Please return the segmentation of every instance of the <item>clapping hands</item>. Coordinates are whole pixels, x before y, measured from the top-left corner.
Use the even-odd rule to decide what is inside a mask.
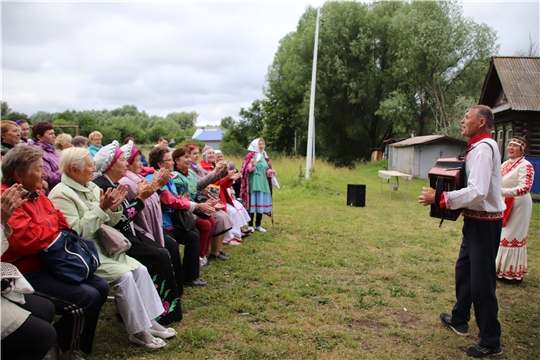
[[[125,198],[127,194],[127,185],[121,184],[116,188],[110,188],[105,192],[103,192],[103,189],[100,189],[100,206],[104,212],[110,209],[113,211],[117,211],[118,207],[122,202]]]
[[[215,208],[209,204],[207,203],[198,203],[196,207],[196,209],[200,211],[204,214],[208,216],[212,216],[214,214],[215,210]]]
[[[4,191],[4,192],[1,196],[1,208],[0,218],[2,226],[5,226],[13,213],[18,207],[27,201],[27,199],[22,199],[21,196],[28,192],[23,189],[21,184],[15,184],[10,187]]]
[[[152,184],[154,187],[155,191],[156,191],[166,185],[169,180],[170,176],[170,172],[168,169],[164,168],[160,168],[157,172],[156,171],[152,180]]]
[[[146,199],[154,194],[155,190],[154,186],[147,180],[143,180],[145,181],[140,182],[138,186],[137,192],[137,196],[140,200],[145,201]]]

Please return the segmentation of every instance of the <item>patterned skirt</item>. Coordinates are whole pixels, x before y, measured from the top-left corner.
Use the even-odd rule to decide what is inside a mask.
[[[527,247],[527,238],[532,212],[532,199],[529,193],[527,195],[515,197],[515,201],[506,226],[502,228],[501,238],[498,252],[496,260],[496,270],[498,278],[505,278],[511,280],[522,280],[524,275],[528,274]]]
[[[266,193],[258,191],[250,193],[250,208],[249,213],[269,213],[273,211],[272,201],[272,197],[270,193]]]

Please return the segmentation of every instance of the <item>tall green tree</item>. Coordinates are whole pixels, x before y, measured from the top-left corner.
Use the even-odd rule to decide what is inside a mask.
[[[319,37],[315,107],[317,157],[323,155],[338,165],[349,165],[359,158],[368,159],[372,150],[380,146],[385,138],[406,136],[412,131],[418,134],[447,131],[455,120],[456,102],[479,96],[489,57],[497,53],[496,38],[493,30],[463,17],[460,5],[456,2],[400,2],[384,1],[371,4],[351,2],[326,2],[322,8],[322,20]],[[308,7],[299,21],[296,31],[285,36],[281,41],[273,62],[268,71],[265,90],[265,137],[274,150],[290,153],[296,132],[299,149],[305,149],[310,91],[316,11]]]
[[[256,138],[263,136],[265,117],[265,108],[263,100],[255,100],[249,109],[241,108],[239,112],[240,120],[231,124],[223,137],[221,146],[223,151],[228,154],[235,155],[241,155],[245,153],[249,144]]]
[[[186,112],[177,112],[169,113],[166,117],[167,120],[169,120],[173,121],[183,130],[194,127],[196,124],[197,119],[199,115],[197,112],[193,111],[188,113]]]
[[[221,119],[220,126],[220,127],[224,129],[228,129],[231,125],[235,123],[235,121],[231,116],[227,116],[227,117]]]
[[[1,114],[2,120],[5,116],[6,118],[12,110],[9,106],[7,102],[3,101],[1,103]]]

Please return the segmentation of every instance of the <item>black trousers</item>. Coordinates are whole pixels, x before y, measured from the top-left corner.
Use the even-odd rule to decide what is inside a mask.
[[[259,227],[261,224],[263,214],[261,213],[255,213],[256,218],[255,222],[255,226]],[[251,212],[250,217],[251,219],[248,224],[249,226],[253,226],[253,220],[254,214],[252,213]]]
[[[37,269],[24,275],[34,288],[36,293],[51,300],[55,307],[56,314],[62,316],[54,324],[57,334],[57,343],[62,351],[75,350],[81,350],[88,354],[91,353],[95,332],[100,310],[106,300],[109,293],[109,284],[99,276],[93,275],[80,284],[70,284],[60,281],[44,269]]]
[[[492,221],[482,221],[468,218],[464,218],[463,237],[459,255],[456,263],[455,272],[456,294],[457,301],[452,311],[452,320],[453,324],[469,323],[471,306],[474,305],[475,318],[479,329],[480,345],[484,347],[493,348],[500,346],[501,327],[498,318],[498,303],[496,295],[496,268],[495,261],[498,250],[502,225],[502,220]]]
[[[55,311],[54,305],[47,299],[38,296],[34,294],[25,295],[26,304],[19,306],[32,313],[20,327],[1,341],[1,358],[5,360],[40,360],[45,356],[56,340],[56,332],[51,323],[54,317]],[[10,301],[3,298],[2,301]]]
[[[200,265],[199,261],[200,247],[200,237],[197,229],[193,229],[189,231],[183,231],[176,228],[169,230],[164,230],[165,238],[168,237],[175,240],[179,244],[184,245],[183,270],[184,282],[192,282],[200,277]]]

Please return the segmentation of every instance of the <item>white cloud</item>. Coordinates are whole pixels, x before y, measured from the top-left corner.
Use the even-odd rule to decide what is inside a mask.
[[[272,61],[280,39],[295,28],[307,5],[320,6],[323,2],[319,0],[283,2],[196,2],[124,3],[88,2],[81,3],[49,2],[2,2],[2,98],[16,111],[32,114],[39,110],[52,112],[70,109],[111,109],[127,105],[135,105],[149,114],[163,116],[174,111],[196,111],[200,114],[198,124],[219,123],[220,119],[227,116],[237,117],[241,107],[248,108],[252,101],[263,98],[262,89],[268,67]],[[536,43],[538,43],[538,3],[507,6],[492,3],[468,4],[464,5],[465,15],[474,17],[476,21],[484,22],[498,30],[501,43],[501,53],[508,46],[513,51],[525,48],[528,43],[527,27],[536,27]],[[525,33],[525,46],[521,43]]]

